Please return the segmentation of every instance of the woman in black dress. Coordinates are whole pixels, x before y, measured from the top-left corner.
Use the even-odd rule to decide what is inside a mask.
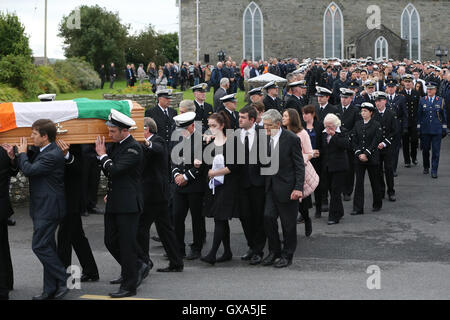
[[[232,259],[232,254],[230,244],[230,235],[229,220],[239,217],[238,210],[238,192],[239,174],[234,155],[227,155],[227,150],[226,145],[234,136],[227,137],[224,132],[230,128],[229,120],[223,109],[218,113],[214,113],[209,117],[208,122],[209,128],[214,138],[206,148],[213,148],[211,154],[214,160],[212,166],[210,165],[208,173],[208,185],[204,200],[204,207],[203,212],[206,217],[214,218],[215,226],[212,246],[208,254],[200,259],[212,265],[216,262],[224,262]],[[216,259],[217,252],[221,243],[223,244],[224,252],[222,256]],[[233,146],[236,146],[236,141]]]

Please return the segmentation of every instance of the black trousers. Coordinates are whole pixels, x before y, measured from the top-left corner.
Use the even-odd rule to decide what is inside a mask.
[[[418,146],[418,136],[416,127],[408,127],[408,133],[404,134],[403,133],[402,139],[403,149],[403,153],[405,164],[411,164],[411,160],[417,160]]]
[[[259,187],[253,186],[249,188],[241,188],[239,193],[240,203],[240,219],[249,249],[255,254],[263,254],[263,250],[266,242],[266,237],[264,229],[264,216],[265,194],[264,186]]]
[[[81,265],[83,274],[92,275],[98,275],[98,269],[88,240],[83,229],[81,216],[79,212],[74,212],[68,211],[60,225],[58,231],[58,239],[57,252],[60,259],[66,269],[72,264],[72,246],[76,254]]]
[[[105,78],[101,78],[101,89],[103,89],[104,88]]]
[[[269,251],[278,256],[282,256],[288,259],[292,259],[297,246],[297,224],[296,222],[299,205],[298,201],[291,200],[288,202],[283,203],[276,200],[276,199],[271,189],[266,194],[264,217],[264,225],[268,241]],[[281,243],[278,231],[278,217],[280,218],[283,235],[283,248],[281,247]]]
[[[402,146],[402,128],[400,124],[399,125],[399,132],[396,136],[391,147],[389,147],[393,149],[392,162],[393,171],[395,172],[397,171],[399,154],[400,154],[400,150]]]
[[[56,230],[61,221],[57,220],[38,219],[34,218],[33,221],[33,225],[32,250],[43,265],[44,277],[44,285],[43,292],[50,294],[55,293],[60,288],[66,287],[66,283],[68,276],[64,267],[64,266],[58,256],[55,237]]]
[[[330,199],[329,212],[328,221],[338,221],[342,218],[344,214],[344,210],[341,195],[343,191],[344,184],[341,182],[345,180],[347,173],[348,172],[344,171],[339,172],[326,172],[330,188]]]
[[[360,162],[355,165],[355,172],[356,176],[353,206],[354,211],[359,212],[364,212],[364,185],[365,173],[367,169],[371,185],[373,197],[373,208],[382,208],[382,200],[380,183],[380,179],[379,175],[381,175],[378,165],[371,165]]]
[[[123,279],[120,287],[125,290],[132,291],[136,290],[136,287],[138,279],[138,271],[142,263],[138,258],[137,232],[140,213],[115,214],[107,212],[104,216],[105,230],[105,244],[110,253],[121,266],[121,275]]]
[[[10,248],[9,244],[8,233],[7,219],[5,219],[0,221],[0,296],[6,296],[10,290],[13,290],[13,270],[10,252]]]
[[[320,179],[319,181],[319,185],[317,187],[314,192],[314,200],[316,209],[316,213],[320,213],[321,211],[322,197],[322,191],[323,185],[321,175],[322,167],[321,163],[320,158],[314,158],[310,160],[310,161],[314,168]]]
[[[144,213],[140,216],[138,230],[138,234],[137,238],[139,246],[139,250],[138,254],[140,259],[149,265],[150,260],[149,251],[150,229],[152,224],[155,223],[156,228],[162,244],[168,256],[170,262],[170,266],[177,267],[183,266],[183,262],[175,233],[175,231],[169,215],[167,201],[157,203],[147,203],[144,207]]]
[[[347,170],[345,176],[343,180],[344,182],[343,189],[343,193],[347,195],[351,195],[353,191],[354,187],[355,176],[354,159],[355,158],[354,153],[351,149],[346,152],[348,153],[349,165],[349,170]]]
[[[205,219],[202,213],[203,199],[204,193],[182,193],[175,191],[173,201],[174,218],[175,222],[175,231],[180,251],[183,256],[185,255],[185,244],[184,240],[185,236],[185,221],[188,211],[190,210],[192,220],[193,242],[191,249],[195,251],[201,252],[206,236]]]
[[[95,208],[97,204],[98,193],[98,189],[100,180],[100,173],[101,169],[98,165],[97,160],[91,157],[85,157],[83,164],[83,175],[82,180],[83,178],[84,194],[83,192],[84,199],[84,203],[86,207],[85,209],[88,210]]]
[[[381,194],[384,195],[386,190],[387,185],[387,191],[388,195],[395,195],[394,184],[394,170],[393,165],[395,154],[395,150],[388,148],[380,151],[379,164],[379,170],[380,176],[379,174]]]

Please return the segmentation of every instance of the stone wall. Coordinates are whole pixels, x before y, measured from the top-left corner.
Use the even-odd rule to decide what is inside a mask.
[[[103,98],[106,100],[131,100],[136,102],[146,109],[153,107],[157,104],[157,100],[156,95],[152,94],[103,94]],[[171,107],[178,108],[179,104],[183,99],[183,92],[176,92],[172,94],[173,97],[171,101]]]

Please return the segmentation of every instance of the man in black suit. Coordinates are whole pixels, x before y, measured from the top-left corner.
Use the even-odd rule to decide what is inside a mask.
[[[235,94],[231,94],[225,96],[220,99],[223,104],[225,113],[228,117],[230,125],[230,128],[234,130],[238,128],[239,128],[239,114],[236,110],[237,101],[235,97],[237,95]]]
[[[213,109],[211,105],[205,102],[206,98],[206,91],[208,86],[205,82],[191,88],[193,91],[196,116],[195,121],[202,121],[202,132],[204,133],[208,128],[208,120],[209,116],[213,113]]]
[[[227,95],[227,91],[230,86],[230,83],[228,78],[222,78],[220,81],[220,88],[219,88],[215,91],[213,99],[214,105],[214,112],[219,112],[222,108],[223,110],[223,104],[221,100],[221,98]]]
[[[357,121],[361,119],[359,108],[355,107],[352,102],[354,93],[351,89],[342,88],[340,89],[341,93],[340,98],[341,104],[337,107],[340,115],[341,122],[342,127],[346,129],[348,133],[350,140],[354,126]],[[345,175],[343,190],[344,201],[350,201],[354,186],[355,175],[354,166],[354,155],[352,150],[349,146],[348,151],[348,159],[349,165]]]
[[[417,160],[418,140],[417,130],[418,110],[418,106],[420,98],[420,93],[413,88],[413,76],[407,73],[403,78],[405,89],[399,93],[404,96],[406,100],[406,109],[408,116],[408,130],[402,136],[402,141],[403,153],[405,164],[407,168],[411,167],[411,160],[414,165],[418,164]]]
[[[50,120],[43,119],[33,122],[31,138],[35,147],[35,152],[27,155],[27,139],[22,137],[18,149],[18,165],[25,176],[29,178],[30,198],[30,215],[33,221],[34,229],[32,243],[32,249],[42,264],[44,271],[44,286],[42,294],[34,297],[34,300],[62,299],[69,291],[66,285],[67,275],[64,267],[56,252],[55,232],[66,213],[64,182],[65,159],[62,152],[55,143],[56,135],[56,125]]]
[[[114,65],[114,63],[111,63],[111,66],[109,71],[110,77],[110,89],[113,89],[113,85],[117,75],[116,76],[116,71]]]
[[[9,297],[9,291],[13,289],[13,272],[8,235],[8,230],[7,219],[14,213],[10,202],[9,193],[10,180],[11,176],[15,176],[18,172],[17,163],[14,159],[14,151],[12,146],[4,144],[0,150],[0,300],[7,300]]]
[[[244,155],[244,161],[241,172],[242,172],[239,193],[241,213],[240,218],[249,249],[248,251],[241,259],[246,261],[250,261],[251,266],[261,263],[266,240],[266,236],[264,231],[265,177],[261,175],[261,164],[259,160],[259,130],[264,130],[256,124],[257,113],[255,108],[248,106],[240,110],[239,115],[239,124],[240,130],[236,132],[239,136],[238,157]]]
[[[263,259],[262,263],[264,266],[273,265],[278,268],[287,267],[292,263],[293,256],[296,249],[297,243],[296,221],[299,208],[299,200],[302,196],[305,174],[304,160],[302,154],[301,144],[298,137],[293,133],[287,130],[281,129],[281,124],[282,116],[277,110],[268,110],[262,116],[267,136],[270,138],[269,151],[271,157],[270,162],[271,169],[266,171],[265,186],[266,193],[264,219],[265,230],[268,238],[269,250],[269,254]],[[283,250],[278,231],[278,217],[280,217],[283,235]]]
[[[142,280],[147,277],[150,269],[148,265],[138,259],[138,253],[137,234],[139,217],[143,210],[142,187],[142,174],[143,158],[141,145],[130,135],[129,128],[135,125],[135,121],[116,110],[112,109],[107,123],[109,136],[114,142],[106,149],[104,137],[97,137],[96,144],[96,149],[102,170],[108,180],[105,215],[105,245],[111,254],[121,266],[121,277],[109,283],[114,284],[120,284],[120,289],[114,293],[110,293],[111,298],[121,298],[136,295],[136,291]]]
[[[318,119],[318,131],[321,132],[324,130],[324,126],[323,122],[327,114],[331,113],[335,114],[339,113],[337,108],[333,105],[329,104],[329,100],[332,94],[332,92],[328,89],[323,87],[317,86],[316,89],[316,94],[318,101],[318,105],[315,106],[316,110],[316,115]],[[328,212],[328,192],[329,188],[326,175],[320,175],[320,184],[322,195],[322,205],[321,212]]]
[[[82,268],[81,282],[94,281],[99,281],[99,272],[88,240],[85,235],[82,224],[81,214],[83,209],[83,194],[84,188],[82,178],[83,162],[82,145],[68,145],[62,140],[56,140],[57,144],[63,152],[65,157],[65,174],[64,179],[66,203],[66,209],[67,213],[60,225],[58,231],[58,240],[57,253],[66,269],[72,264],[72,246],[75,251]]]
[[[278,85],[273,81],[272,81],[268,83],[263,87],[267,92],[267,94],[263,101],[263,102],[265,106],[265,110],[274,109],[280,112],[282,111],[281,108],[282,102],[280,98],[278,96]]]
[[[395,149],[394,150],[396,136],[398,131],[397,122],[394,113],[386,107],[387,95],[383,92],[376,92],[375,95],[377,111],[372,118],[380,123],[382,131],[382,141],[378,144],[379,156],[379,169],[380,177],[379,175],[382,197],[384,198],[387,184],[387,192],[389,201],[396,201],[394,186],[394,178],[393,161]],[[385,184],[384,175],[387,179]]]
[[[302,109],[306,104],[307,106],[307,101],[306,97],[302,95],[302,91],[303,92],[307,89],[307,85],[305,80],[299,80],[301,81],[297,81],[289,83],[288,86],[292,90],[292,94],[288,99],[284,107],[284,109],[285,109],[291,108],[296,109],[300,116],[302,113]]]
[[[151,266],[153,265],[149,256],[149,231],[154,221],[159,236],[169,259],[169,267],[157,269],[158,272],[181,272],[183,269],[183,261],[179,250],[174,228],[170,218],[168,209],[169,189],[168,178],[169,174],[166,166],[167,152],[168,154],[166,143],[161,137],[157,135],[157,127],[155,122],[150,118],[145,117],[144,120],[144,134],[146,141],[142,146],[144,157],[143,184],[144,211],[140,218],[138,230],[138,242],[140,249],[140,259]]]
[[[206,174],[204,166],[198,163],[202,157],[202,133],[198,130],[196,130],[194,122],[195,116],[195,112],[187,112],[174,117],[177,127],[181,129],[181,133],[180,142],[173,148],[180,148],[176,154],[181,157],[178,159],[173,159],[171,173],[176,185],[173,202],[175,228],[180,254],[185,257],[185,220],[189,209],[192,217],[193,242],[191,249],[185,259],[192,260],[197,259],[201,257],[201,251],[206,237],[205,220],[202,213]]]

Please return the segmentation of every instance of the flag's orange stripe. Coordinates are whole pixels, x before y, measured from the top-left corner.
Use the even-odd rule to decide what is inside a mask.
[[[3,132],[17,128],[16,120],[13,105],[13,103],[1,103],[0,106],[0,132]]]

